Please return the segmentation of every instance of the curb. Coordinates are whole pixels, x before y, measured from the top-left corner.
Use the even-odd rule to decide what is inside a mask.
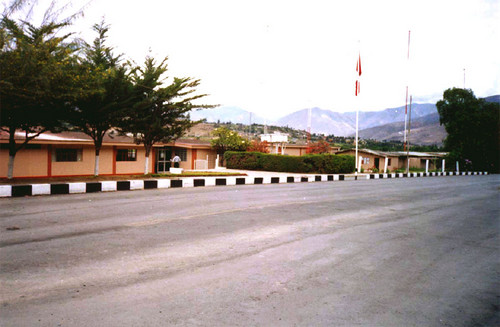
[[[18,197],[42,195],[78,194],[85,193],[108,192],[131,190],[174,188],[193,187],[218,186],[244,185],[298,183],[309,182],[344,181],[346,175],[330,175],[323,174],[311,176],[284,176],[274,177],[270,176],[262,177],[201,177],[203,178],[190,177],[175,179],[159,179],[137,180],[113,181],[61,183],[51,184],[4,185],[0,185],[0,197]],[[378,179],[397,178],[420,177],[427,177],[469,175],[488,175],[488,172],[434,172],[432,173],[400,173],[359,175],[354,179]]]

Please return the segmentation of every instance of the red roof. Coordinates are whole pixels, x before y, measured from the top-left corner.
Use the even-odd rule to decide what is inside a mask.
[[[93,141],[91,137],[82,132],[63,132],[59,133],[45,132],[34,139],[29,143],[36,144],[87,144],[92,145]],[[127,144],[132,145],[136,145],[132,136],[120,135],[116,132],[112,131],[105,134],[103,141],[103,145],[122,145]],[[173,146],[173,145],[190,148],[197,147],[201,147],[205,148],[210,147],[210,142],[206,141],[191,139],[179,139],[174,142],[166,143],[159,143],[154,146]],[[7,143],[10,134],[4,131],[0,131],[0,143]],[[25,139],[25,133],[19,130],[15,135],[16,140],[20,141]]]

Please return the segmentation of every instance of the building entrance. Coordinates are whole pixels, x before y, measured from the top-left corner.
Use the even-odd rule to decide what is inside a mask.
[[[157,153],[156,164],[156,173],[162,173],[169,172],[169,168],[171,167],[171,163],[170,161],[172,153],[172,151],[170,147],[164,147],[166,148],[162,148],[158,149]]]

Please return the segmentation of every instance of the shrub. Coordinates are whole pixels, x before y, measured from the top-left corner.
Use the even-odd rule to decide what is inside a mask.
[[[310,154],[315,154],[330,153],[331,148],[329,143],[323,140],[319,140],[318,142],[312,143],[309,146],[307,150],[307,153]]]
[[[254,140],[252,140],[248,148],[247,149],[248,152],[254,152],[269,153],[269,148],[270,144],[266,141]]]
[[[321,173],[325,174],[340,173],[352,173],[354,170],[354,157],[347,155],[317,154],[312,154],[301,156],[287,156],[254,152],[233,152],[229,151],[224,154],[227,168],[234,169],[260,170],[282,172],[305,173]]]

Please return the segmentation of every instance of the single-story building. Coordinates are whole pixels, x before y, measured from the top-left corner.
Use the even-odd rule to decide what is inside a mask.
[[[42,134],[30,142],[27,147],[19,151],[15,156],[13,177],[42,177],[79,176],[94,175],[95,152],[93,140],[85,134],[80,132],[73,132],[51,133],[47,132]],[[134,143],[132,137],[124,136],[112,132],[105,135],[99,157],[99,175],[141,174],[144,172],[145,158],[145,150],[143,145]],[[158,173],[167,172],[170,167],[170,160],[175,152],[181,159],[180,167],[186,169],[196,169],[198,165],[205,169],[214,168],[216,155],[209,142],[203,142],[182,139],[168,144],[156,144],[150,154],[149,171]],[[0,137],[0,178],[5,178],[7,174],[8,150],[8,136],[5,132]],[[15,139],[19,143],[24,140],[24,133],[18,132]]]
[[[54,133],[46,132],[31,141],[26,147],[18,152],[15,156],[13,178],[42,177],[89,176],[94,174],[95,152],[93,140],[87,135],[81,132],[70,132]],[[170,159],[176,154],[181,158],[180,167],[186,170],[203,170],[215,168],[217,153],[211,146],[209,141],[194,139],[180,139],[167,144],[155,144],[150,155],[149,165],[149,172],[160,173],[168,172],[171,165]],[[132,137],[121,135],[115,132],[110,132],[105,135],[99,157],[99,175],[108,175],[144,174],[145,152],[143,144],[135,144]],[[0,178],[7,178],[8,148],[8,134],[0,131]],[[287,145],[284,150],[284,155],[306,155],[307,145],[303,145]],[[16,132],[16,143],[24,142],[25,137],[24,132]]]
[[[388,152],[366,149],[358,149],[358,156],[361,163],[360,170],[361,168],[365,171],[372,171],[376,169],[382,173],[387,163],[387,170],[392,171],[399,169],[406,169],[407,165],[407,155],[409,159],[409,168],[425,169],[426,167],[427,159],[429,162],[429,170],[437,169],[441,163],[441,159],[447,155],[446,153],[428,153],[411,151],[408,153],[403,151],[397,152]],[[337,152],[337,154],[345,154],[355,156],[355,149],[349,149],[347,150],[342,150]]]

